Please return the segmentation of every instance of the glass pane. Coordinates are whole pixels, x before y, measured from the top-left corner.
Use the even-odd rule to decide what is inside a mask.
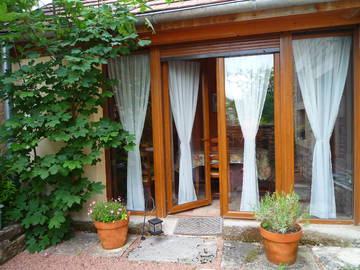
[[[256,203],[249,203],[250,207],[245,210],[242,206],[244,171],[244,128],[250,129],[253,124],[258,124],[255,140],[255,166],[256,174],[251,181],[257,182],[258,190],[253,188],[251,196],[262,196],[267,192],[273,192],[275,189],[275,151],[274,128],[274,78],[273,55],[262,55],[258,56],[248,56],[232,58],[233,64],[227,64],[229,58],[225,59],[225,81],[234,81],[240,85],[231,88],[231,82],[226,84],[226,125],[228,145],[229,175],[228,183],[229,195],[229,211],[251,211],[256,207]],[[258,104],[257,113],[256,117],[247,117],[246,121],[252,121],[249,127],[249,123],[241,124],[239,120],[239,112],[235,101],[241,94],[246,84],[245,89],[256,95],[262,92],[262,97],[259,96],[256,103],[264,103],[263,107]],[[251,71],[246,68],[242,69],[236,64],[237,59],[248,62],[251,67],[251,62],[258,61],[258,67],[253,68]],[[243,111],[246,115],[248,111],[253,110],[247,104],[239,105],[247,107]],[[255,102],[250,98],[249,102]],[[247,77],[244,80],[243,76]]]
[[[200,85],[198,93],[196,108],[190,143],[192,160],[192,179],[195,192],[197,200],[201,200],[205,199],[205,167],[204,146],[203,117],[202,90]],[[173,166],[172,187],[172,202],[174,206],[179,204],[178,197],[179,199],[179,180],[180,158],[181,153],[180,148],[180,142],[176,126],[172,114],[172,162]]]
[[[332,174],[334,182],[334,189],[336,209],[336,219],[352,219],[353,215],[353,85],[351,60],[347,75],[343,95],[342,93],[341,101],[335,124],[330,140]],[[312,166],[314,152],[314,148],[316,140],[305,109],[304,102],[301,92],[298,75],[295,70],[294,83],[294,115],[295,137],[295,183],[294,187],[295,191],[300,197],[301,202],[306,209],[310,207],[312,180]],[[332,72],[331,66],[327,64],[326,68]],[[319,218],[313,215],[312,218]]]
[[[147,205],[147,211],[151,211],[155,206],[155,193],[154,170],[153,151],[152,128],[152,104],[150,96],[142,135],[140,143],[140,149],[142,168],[143,185],[145,198],[149,198],[146,203]],[[120,149],[113,149],[111,152],[112,180],[113,197],[115,198],[119,196],[126,200],[127,194],[127,151]],[[116,106],[113,99],[111,107],[112,108],[111,117],[116,121],[120,122]]]

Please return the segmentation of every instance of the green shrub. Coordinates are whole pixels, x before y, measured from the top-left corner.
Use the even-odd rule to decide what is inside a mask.
[[[5,179],[2,177],[0,177],[0,204],[4,204],[5,205],[9,203],[9,202],[13,197],[16,191],[16,187],[14,183],[11,179]]]
[[[7,60],[19,69],[12,71],[0,72],[0,101],[9,100],[12,106],[11,117],[0,126],[0,142],[9,145],[5,153],[4,163],[0,161],[1,174],[6,178],[4,184],[12,189],[6,179],[15,179],[20,182],[13,204],[9,212],[13,220],[20,222],[26,231],[26,245],[29,252],[38,252],[67,238],[72,235],[71,214],[82,209],[83,205],[89,201],[92,195],[103,192],[104,186],[96,179],[89,179],[84,172],[86,166],[95,166],[101,159],[103,149],[114,148],[130,150],[134,145],[134,136],[125,131],[121,124],[104,117],[98,117],[107,99],[112,96],[111,88],[115,81],[109,79],[99,67],[107,63],[109,59],[128,54],[140,47],[147,45],[149,41],[139,39],[136,29],[136,16],[131,11],[137,3],[144,8],[145,0],[127,0],[91,7],[86,6],[79,0],[55,0],[53,14],[45,14],[40,10],[34,10],[29,7],[14,8],[12,4],[20,1],[5,1],[5,6],[0,4],[0,17],[1,41],[11,53]],[[53,153],[39,153],[39,147],[44,141],[59,146]]]
[[[125,204],[120,200],[122,199],[116,199],[118,200],[107,202],[97,202],[93,201],[90,205],[89,210],[88,208],[88,213],[94,221],[109,223],[121,220],[124,220],[128,218],[128,217]]]
[[[0,172],[0,205],[3,205],[2,212],[2,222],[1,226],[3,227],[13,221],[10,216],[10,212],[9,212],[14,205],[15,197],[18,191],[18,185],[11,175],[8,175],[9,162],[4,156],[0,156],[1,171]]]
[[[287,193],[271,193],[273,194],[268,193],[261,199],[259,208],[255,210],[256,219],[261,222],[261,226],[266,230],[282,234],[296,232],[298,229],[297,224],[304,215],[301,206],[299,202],[299,196],[295,192]]]

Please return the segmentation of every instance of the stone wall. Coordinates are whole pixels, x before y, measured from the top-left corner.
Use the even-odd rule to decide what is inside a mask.
[[[19,224],[15,224],[6,227],[0,230],[0,265],[4,264],[7,261],[15,256],[19,253],[24,250],[25,246],[25,237],[24,230]]]

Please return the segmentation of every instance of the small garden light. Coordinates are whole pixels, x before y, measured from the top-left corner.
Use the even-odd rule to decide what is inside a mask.
[[[163,220],[162,220],[158,218],[155,218],[148,220],[148,225],[149,229],[148,231],[151,235],[155,236],[156,235],[160,235],[163,233],[162,226]],[[151,200],[154,207],[152,207],[154,208],[150,211],[153,212],[155,208],[155,204],[154,200],[151,196],[147,195],[146,197],[145,195],[145,203],[144,216],[142,232],[141,240],[145,240],[146,239],[144,235],[145,234],[145,230],[146,212],[147,206],[149,201]]]
[[[162,226],[163,220],[162,220],[158,218],[154,218],[149,220],[148,219],[149,227],[149,233],[152,235],[159,235],[163,233]]]

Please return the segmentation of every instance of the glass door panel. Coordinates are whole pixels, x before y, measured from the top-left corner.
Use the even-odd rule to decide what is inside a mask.
[[[228,171],[228,210],[231,212],[251,212],[257,207],[260,197],[266,193],[275,191],[275,151],[274,118],[274,71],[273,54],[267,55],[245,56],[224,59],[225,95],[226,128]]]
[[[164,86],[166,119],[168,126],[167,130],[169,137],[165,139],[168,147],[167,152],[168,157],[167,164],[167,203],[169,213],[174,213],[198,207],[207,205],[211,203],[211,196],[210,183],[208,173],[207,143],[208,129],[208,125],[209,103],[205,74],[201,75],[200,62],[182,61],[174,61],[172,62],[163,64],[164,78],[163,84]]]
[[[306,40],[311,43],[306,48],[302,47],[297,49],[309,49],[312,53],[314,48],[321,48],[321,52],[314,53],[317,57],[313,57],[305,68],[312,70],[315,76],[306,79],[307,82],[314,81],[316,96],[321,99],[317,104],[317,109],[322,111],[321,122],[317,125],[322,129],[329,112],[336,112],[336,118],[333,129],[330,125],[331,135],[327,143],[330,147],[330,174],[325,182],[332,185],[319,186],[320,178],[313,179],[314,170],[319,176],[319,171],[325,169],[314,164],[314,152],[316,140],[307,110],[311,110],[313,106],[310,101],[302,96],[307,93],[302,89],[301,76],[306,76],[300,68],[294,64],[294,94],[295,176],[294,190],[299,196],[304,208],[309,208],[311,218],[336,219],[346,220],[353,219],[353,136],[354,132],[353,123],[354,110],[353,105],[353,75],[352,61],[343,67],[345,73],[340,72],[340,64],[333,62],[339,52],[348,54],[340,57],[342,63],[348,56],[351,60],[350,45],[346,53],[343,46],[337,46],[337,43],[345,43],[347,37],[330,37],[326,38],[316,38]],[[340,102],[338,109],[336,105],[330,106],[334,101],[330,94],[335,95],[338,90],[340,94],[338,98]],[[341,79],[345,81],[343,89],[336,88],[336,81]],[[334,210],[329,210],[332,195],[335,199]],[[318,121],[312,112],[309,116],[313,118],[313,125]],[[326,160],[328,155],[323,154],[322,161]],[[319,43],[311,47],[313,42]],[[298,61],[301,60],[298,54]]]

